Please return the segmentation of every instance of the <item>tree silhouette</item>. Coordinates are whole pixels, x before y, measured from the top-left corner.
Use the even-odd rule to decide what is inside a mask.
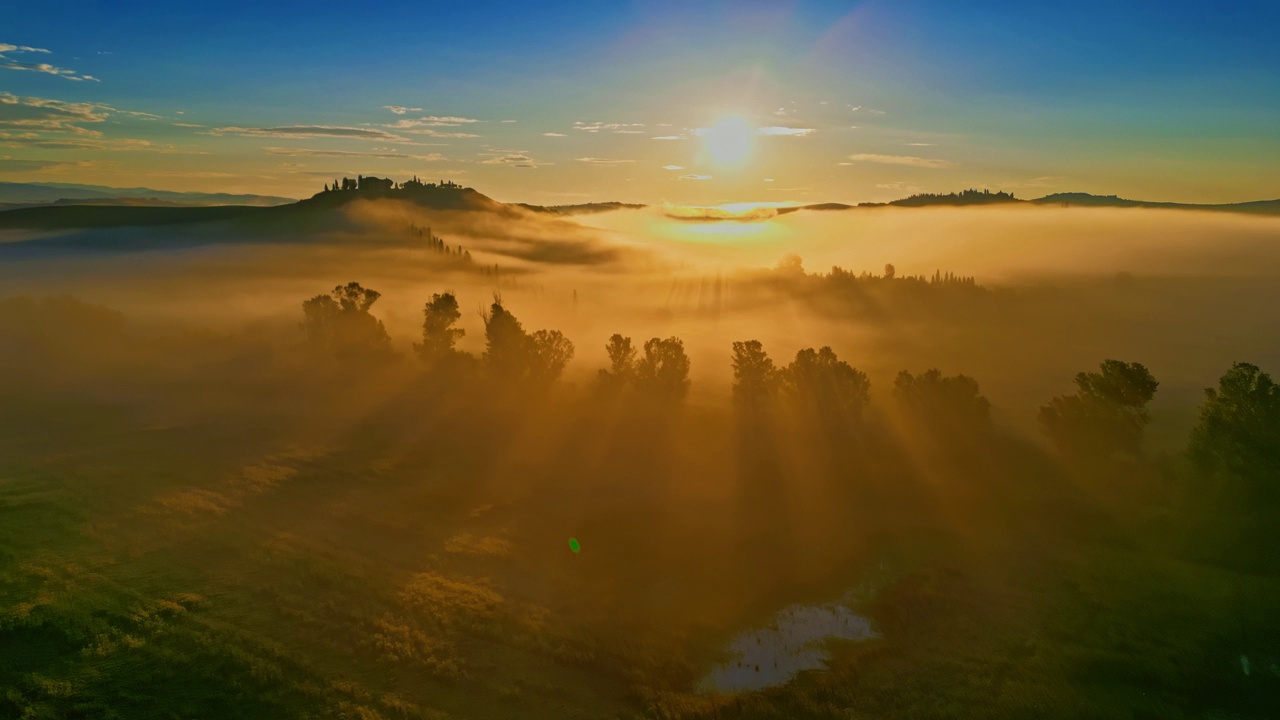
[[[501,298],[496,295],[488,313],[483,315],[486,329],[486,351],[483,357],[484,363],[497,380],[511,382],[531,381],[536,384],[548,384],[558,379],[575,352],[574,345],[558,330],[540,330],[530,335],[525,332],[521,323],[502,304]]]
[[[657,397],[677,400],[683,398],[688,390],[690,361],[684,350],[683,342],[678,337],[671,337],[664,340],[654,337],[644,344],[644,356],[636,363],[635,374],[635,382],[638,389]]]
[[[946,377],[937,369],[931,369],[917,376],[905,370],[900,372],[895,379],[893,394],[900,407],[911,420],[921,425],[935,437],[945,439],[971,436],[990,427],[990,402],[980,394],[978,383],[972,378],[965,375]]]
[[[533,382],[548,384],[558,379],[575,353],[574,344],[559,331],[542,329],[534,332],[528,337],[529,369],[529,377]]]
[[[486,349],[483,359],[485,363],[496,375],[513,379],[522,379],[526,372],[528,363],[527,354],[527,337],[521,323],[509,312],[505,309],[500,298],[496,296],[488,314],[484,316],[486,337]]]
[[[364,288],[356,281],[343,286],[337,286],[329,295],[318,295],[303,303],[304,325],[309,343],[341,358],[385,356],[390,354],[390,341],[382,322],[369,313],[370,308],[381,295],[376,291]]]
[[[637,352],[630,337],[625,337],[620,334],[614,334],[610,338],[605,348],[610,361],[610,369],[600,369],[598,376],[603,386],[618,389],[634,379]]]
[[[456,353],[455,344],[465,334],[465,330],[453,327],[461,316],[456,298],[453,293],[446,292],[442,294],[433,294],[432,300],[425,304],[422,343],[413,345],[420,358],[425,362],[432,365],[436,364]]]
[[[1205,473],[1223,476],[1228,480],[1242,483],[1246,499],[1272,506],[1280,497],[1280,407],[1280,389],[1268,374],[1251,364],[1238,362],[1220,380],[1217,389],[1207,389],[1189,445],[1189,455],[1198,468]]]
[[[793,362],[782,371],[782,385],[788,396],[802,409],[816,413],[821,420],[833,428],[846,426],[859,420],[869,400],[870,382],[866,375],[840,360],[829,346],[817,350],[810,348],[799,350]]]
[[[1092,455],[1109,456],[1118,453],[1140,455],[1144,428],[1151,419],[1144,408],[1154,395],[1159,384],[1144,365],[1108,359],[1101,364],[1099,373],[1079,373],[1076,377],[1077,392],[1073,395],[1056,397],[1040,409],[1038,417],[1043,429],[1058,449],[1065,454],[1081,457]]]
[[[733,342],[733,367],[734,375],[733,396],[735,404],[740,408],[749,412],[757,411],[767,404],[775,395],[778,387],[779,373],[765,351],[761,342],[757,340]]]

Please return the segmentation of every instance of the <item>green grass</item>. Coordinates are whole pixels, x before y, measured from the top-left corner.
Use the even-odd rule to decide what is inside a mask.
[[[342,389],[286,380],[269,395],[248,379],[195,383],[154,378],[99,394],[10,390],[0,418],[0,717],[61,718],[546,718],[1266,717],[1280,693],[1278,579],[1188,560],[1179,519],[1158,523],[1172,511],[1157,472],[1135,466],[1108,478],[1066,473],[1031,444],[1001,438],[976,457],[911,457],[871,441],[864,457],[834,454],[815,466],[818,438],[779,440],[815,451],[776,454],[737,445],[725,410],[692,406],[673,414],[635,413],[568,392],[542,401],[490,400],[476,388],[442,388],[414,380]],[[792,602],[826,601],[866,582],[876,589],[860,602],[882,637],[859,643],[832,643],[830,671],[804,674],[786,686],[730,698],[693,693],[698,677],[719,660],[725,640]]]

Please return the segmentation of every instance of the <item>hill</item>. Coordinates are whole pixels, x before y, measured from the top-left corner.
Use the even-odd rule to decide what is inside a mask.
[[[1043,205],[1094,207],[1156,208],[1173,209],[1203,210],[1260,214],[1280,214],[1280,199],[1237,203],[1209,204],[1162,202],[1144,201],[1121,198],[1115,195],[1096,195],[1080,192],[1066,192],[1053,194],[1032,200],[1032,203]]]
[[[329,188],[309,198],[288,204],[268,207],[244,205],[200,206],[106,205],[92,201],[72,204],[50,204],[0,211],[0,228],[80,229],[205,223],[225,221],[252,222],[260,226],[281,223],[295,230],[311,222],[330,223],[330,212],[358,200],[388,199],[409,202],[428,209],[516,213],[514,207],[494,200],[472,189],[451,182],[423,183],[416,179],[400,184],[388,179],[361,176],[355,179],[344,178],[338,189]]]
[[[211,193],[166,191],[143,187],[122,188],[94,185],[63,183],[22,183],[0,182],[0,205],[34,205],[73,201],[89,201],[106,204],[143,204],[149,202],[157,204],[197,206],[226,205],[275,206],[296,202],[293,198],[247,194]]]
[[[565,215],[591,214],[626,209],[643,209],[647,205],[612,201],[607,202],[601,202],[565,205],[551,206],[542,206],[523,203],[516,204],[517,206],[535,212]]]
[[[111,188],[89,185],[0,183],[0,198],[45,198],[38,203],[7,209],[0,201],[0,228],[80,229],[208,223],[225,221],[252,222],[263,231],[282,226],[295,231],[313,224],[329,227],[334,220],[329,212],[359,200],[397,200],[433,210],[480,211],[514,216],[528,212],[565,216],[644,208],[643,203],[603,202],[553,206],[501,203],[471,188],[448,181],[425,183],[416,178],[401,183],[385,178],[360,176],[336,181],[312,197],[283,204],[268,203],[288,199],[266,196],[193,193],[168,193],[140,188]],[[1008,192],[969,189],[956,193],[915,195],[885,203],[825,203],[776,208],[779,215],[802,211],[835,211],[891,207],[911,208],[1013,205],[1178,209],[1280,215],[1280,200],[1219,204],[1197,204],[1141,201],[1079,192],[1059,193],[1025,201]],[[138,191],[155,192],[156,197],[141,199],[128,195]],[[82,193],[83,198],[49,198],[60,193]],[[701,215],[684,219],[713,220],[718,218]],[[166,200],[162,195],[187,199]],[[227,200],[227,204],[214,204],[214,200]],[[718,219],[744,219],[737,216]]]

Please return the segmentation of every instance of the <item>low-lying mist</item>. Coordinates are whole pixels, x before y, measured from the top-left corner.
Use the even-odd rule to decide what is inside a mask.
[[[829,345],[883,388],[898,370],[935,367],[976,377],[1002,417],[1021,425],[1045,396],[1064,389],[1075,371],[1112,355],[1143,360],[1165,383],[1161,399],[1191,400],[1230,362],[1246,358],[1267,365],[1280,359],[1273,343],[1280,272],[1280,219],[1205,212],[1060,208],[869,209],[795,212],[758,221],[688,222],[657,208],[565,217],[528,212],[431,211],[395,201],[362,201],[347,209],[340,228],[330,232],[266,233],[236,225],[80,231],[69,251],[47,234],[27,242],[10,233],[4,249],[23,247],[0,265],[5,294],[70,295],[119,310],[141,326],[267,332],[279,343],[298,337],[301,300],[352,279],[383,294],[375,310],[402,351],[421,333],[422,305],[434,292],[453,291],[461,304],[462,350],[483,350],[483,312],[496,294],[530,326],[561,329],[578,347],[565,377],[586,383],[605,362],[603,343],[614,332],[639,338],[679,336],[692,360],[693,394],[708,401],[727,398],[730,344],[735,340],[760,339],[775,357],[788,358],[802,347]],[[830,274],[832,267],[880,276],[889,263],[899,277],[940,273],[974,278],[974,292],[826,284],[801,277]],[[469,255],[469,263],[422,246],[422,228]],[[130,233],[147,238],[140,249],[115,250]]]

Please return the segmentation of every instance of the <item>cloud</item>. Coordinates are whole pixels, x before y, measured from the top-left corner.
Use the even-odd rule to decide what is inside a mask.
[[[630,163],[634,162],[634,160],[626,159],[611,159],[590,157],[576,158],[577,162],[583,162],[591,164],[606,165],[614,165]]]
[[[679,176],[678,180],[689,180],[698,181],[712,179],[712,176],[707,175],[693,174],[688,174]]]
[[[763,182],[770,183],[775,182],[775,178],[765,178],[764,177]]]
[[[1041,188],[1054,187],[1058,185],[1060,181],[1064,179],[1063,176],[1042,176],[1020,181],[1012,181],[999,184],[1001,187],[1024,188]]]
[[[519,121],[512,119],[507,119],[499,121],[501,123],[516,123]]]
[[[384,125],[384,127],[395,128],[430,127],[454,127],[466,124],[478,123],[483,121],[476,119],[453,116],[427,116],[422,118],[412,119],[402,119],[390,124]]]
[[[459,132],[443,132],[434,130],[430,128],[422,128],[420,129],[409,129],[402,131],[409,134],[420,135],[437,138],[475,138],[480,136],[476,134]]]
[[[295,139],[325,137],[378,140],[392,142],[403,139],[396,135],[377,129],[336,126],[308,125],[296,125],[259,128],[247,127],[224,127],[211,129],[208,134],[219,136],[226,134],[231,134],[249,137],[288,138]]]
[[[13,52],[39,53],[50,54],[50,51],[46,49],[27,46],[21,46],[4,43],[0,43],[0,53]]]
[[[21,97],[0,90],[0,129],[54,132],[96,137],[102,133],[81,126],[103,122],[114,109],[107,106],[91,103],[74,103],[44,98]]]
[[[440,161],[445,159],[442,155],[435,153],[424,155],[414,155],[391,152],[365,152],[282,147],[264,147],[265,151],[270,154],[291,157],[313,156],[318,157],[350,157],[396,159],[409,159],[423,161]]]
[[[913,193],[919,192],[921,188],[903,181],[895,181],[893,182],[877,184],[876,188],[896,191],[900,192]]]
[[[383,108],[397,115],[403,115],[409,112],[421,112],[423,108],[412,108],[403,106],[391,105],[384,105]]]
[[[666,165],[661,169],[674,171],[686,169],[682,166],[671,164],[673,165]]]
[[[44,170],[77,164],[72,162],[48,160],[33,160],[15,159],[7,157],[0,157],[0,172],[27,172]]]
[[[483,164],[504,165],[523,168],[535,168],[554,163],[536,161],[524,150],[493,148],[491,152],[481,154],[487,158],[479,162]]]
[[[30,63],[19,61],[7,56],[9,54],[23,54],[27,53],[50,54],[49,50],[41,48],[4,43],[0,43],[0,68],[30,71],[53,75],[76,81],[99,81],[95,77],[45,63]]]
[[[543,136],[550,137],[567,137],[567,135],[560,133],[551,132],[543,133]]]
[[[651,139],[657,140],[670,141],[677,140],[681,140],[685,138],[683,136],[673,135],[666,136],[656,136]]]
[[[778,126],[767,126],[758,128],[755,132],[759,135],[772,136],[805,136],[817,132],[815,128],[794,128]]]
[[[639,129],[644,127],[644,123],[600,123],[602,122],[584,123],[580,121],[574,123],[573,129],[588,132],[595,133],[605,130],[623,134],[637,134],[645,132]]]
[[[186,123],[172,123],[172,125],[176,127],[193,128],[202,128],[206,126],[200,124]]]
[[[451,117],[438,117],[433,116],[417,119],[402,119],[390,124],[386,124],[381,126],[405,133],[441,138],[473,138],[479,136],[471,133],[455,132],[446,132],[433,129],[439,127],[457,127],[465,123],[482,122],[474,119]]]
[[[933,146],[935,143],[913,142],[908,143],[904,144],[908,146],[919,147],[926,147]]]
[[[949,167],[954,164],[946,160],[908,156],[901,156],[877,154],[862,153],[850,155],[849,159],[854,161],[935,169]]]

